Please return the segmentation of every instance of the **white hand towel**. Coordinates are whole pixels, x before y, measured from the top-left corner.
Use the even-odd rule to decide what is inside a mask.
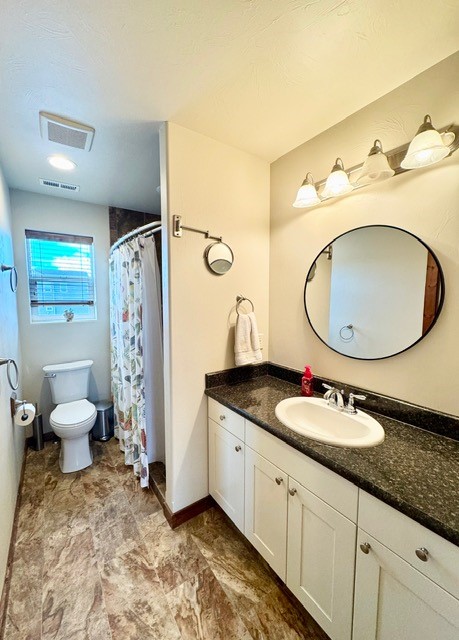
[[[248,365],[262,360],[262,354],[260,349],[257,325],[255,316],[252,311],[251,313],[238,315],[235,331],[235,360],[236,366]]]

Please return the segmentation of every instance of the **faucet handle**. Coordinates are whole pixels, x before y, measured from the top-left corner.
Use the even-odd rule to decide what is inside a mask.
[[[322,386],[328,390],[330,390],[334,389],[334,387],[326,383],[322,383]]]
[[[366,396],[361,394],[355,394],[351,392],[350,394],[349,392],[349,397],[347,406],[345,408],[345,412],[351,414],[356,415],[357,411],[354,406],[354,401],[355,399],[360,400],[366,400]]]

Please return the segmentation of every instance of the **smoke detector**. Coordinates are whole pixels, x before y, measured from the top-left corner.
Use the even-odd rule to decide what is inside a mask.
[[[86,125],[63,118],[57,115],[44,112],[40,112],[40,130],[42,138],[62,145],[87,151],[91,150],[95,129]]]
[[[46,187],[50,187],[54,189],[58,189],[66,191],[75,192],[79,192],[80,188],[79,185],[69,184],[71,183],[66,183],[58,181],[39,178],[39,185]]]

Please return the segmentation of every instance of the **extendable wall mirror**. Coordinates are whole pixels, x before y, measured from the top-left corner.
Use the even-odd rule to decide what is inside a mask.
[[[226,244],[220,241],[218,241],[211,244],[206,248],[204,256],[208,267],[212,272],[218,275],[222,275],[228,272],[232,266],[234,261],[234,255],[230,247]]]
[[[308,271],[304,291],[304,299],[306,315],[316,335],[329,347],[342,355],[363,360],[383,359],[397,354],[413,346],[427,335],[434,325],[441,311],[445,294],[444,279],[439,261],[431,249],[415,235],[396,227],[380,225],[373,225],[354,229],[337,237],[320,252]]]

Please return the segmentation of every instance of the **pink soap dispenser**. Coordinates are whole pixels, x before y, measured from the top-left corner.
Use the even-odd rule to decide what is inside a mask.
[[[304,396],[309,397],[313,396],[313,383],[314,379],[310,365],[306,365],[302,379],[301,388],[301,395]]]

